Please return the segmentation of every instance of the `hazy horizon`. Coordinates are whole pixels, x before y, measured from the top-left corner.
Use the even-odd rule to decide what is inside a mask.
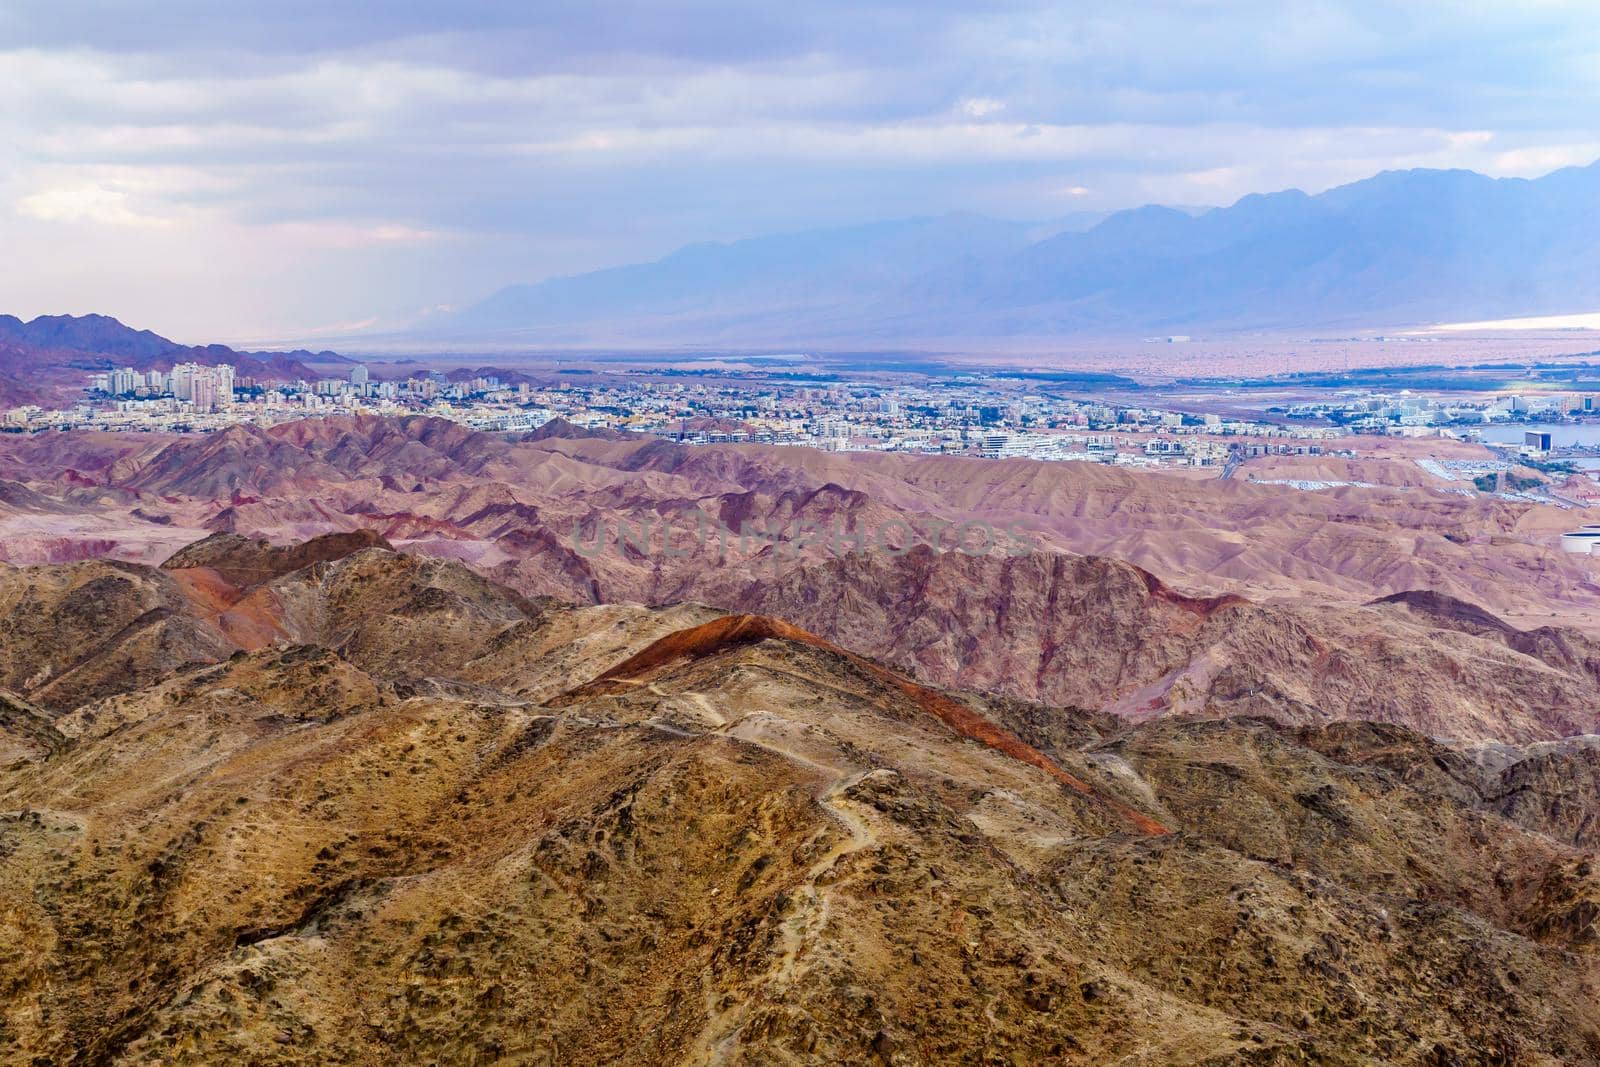
[[[1081,5],[1066,13],[1041,3],[812,5],[802,9],[712,3],[548,8],[533,16],[486,5],[331,12],[310,4],[228,11],[173,0],[137,11],[24,2],[0,12],[0,80],[14,102],[0,118],[0,231],[11,254],[0,268],[5,311],[20,315],[102,312],[183,340],[307,339],[401,321],[431,306],[472,303],[507,285],[657,258],[685,244],[960,211],[1035,221],[1151,203],[1226,205],[1246,194],[1294,187],[1313,193],[1388,169],[1460,167],[1495,176],[1533,176],[1600,158],[1593,118],[1600,31],[1587,4],[1411,5],[1399,12],[1374,4]]]

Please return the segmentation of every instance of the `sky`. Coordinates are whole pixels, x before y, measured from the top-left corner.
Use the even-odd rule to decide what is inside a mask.
[[[962,210],[1034,221],[1150,203],[1211,205],[1290,186],[1314,192],[1389,168],[1464,167],[1499,176],[1531,176],[1600,159],[1600,19],[1591,0],[1308,2],[1301,0],[1017,0],[655,0],[494,3],[154,0],[134,4],[0,1],[0,313],[105,313],[190,343],[308,341],[394,325],[481,299],[504,285],[658,257],[685,243]]]

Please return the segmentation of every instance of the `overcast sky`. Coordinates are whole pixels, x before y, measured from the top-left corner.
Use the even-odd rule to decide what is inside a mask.
[[[1386,0],[1379,2],[1057,0],[1053,3],[831,0],[342,4],[288,0],[259,4],[188,0],[95,4],[58,0],[4,0],[0,5],[0,311],[22,314],[101,311],[186,341],[297,339],[481,298],[502,285],[658,256],[683,243],[962,209],[1027,220],[1146,203],[1223,204],[1251,191],[1325,188],[1388,168],[1457,166],[1522,177],[1600,158],[1600,14],[1592,0]]]

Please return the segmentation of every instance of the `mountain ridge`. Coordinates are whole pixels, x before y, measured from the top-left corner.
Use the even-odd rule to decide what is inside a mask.
[[[1600,1062],[1593,849],[1600,771],[1593,738],[1463,749],[1388,724],[1338,723],[1298,728],[1246,716],[1124,724],[1073,709],[944,692],[830,646],[797,626],[697,608],[531,602],[454,564],[351,541],[274,548],[230,540],[197,547],[170,570],[95,562],[0,572],[50,597],[109,580],[128,583],[115,612],[37,611],[37,599],[0,597],[0,629],[30,628],[33,648],[86,647],[94,686],[52,687],[26,647],[4,668],[47,691],[47,704],[0,692],[1,913],[0,1056],[21,1062],[470,1062],[488,1057],[633,1064],[747,1062],[1335,1063]],[[277,620],[277,632],[173,648],[139,678],[119,670],[118,636],[151,595],[205,628],[219,548],[246,587],[230,590]]]
[[[1599,162],[1534,178],[1494,178],[1462,169],[1388,171],[1313,195],[1296,189],[1246,195],[1231,205],[1196,213],[1152,204],[1117,212],[1096,223],[1025,241],[1025,225],[954,215],[688,246],[657,260],[508,288],[421,331],[418,336],[554,343],[581,340],[745,343],[1116,334],[1182,326],[1223,332],[1317,326],[1390,327],[1588,311],[1600,298],[1600,229],[1591,206],[1600,200]]]
[[[427,416],[324,418],[200,435],[39,435],[0,440],[0,457],[30,477],[0,500],[1,558],[24,562],[118,555],[226,578],[295,562],[260,547],[331,533],[314,551],[387,543],[466,566],[525,595],[585,603],[692,604],[784,619],[844,648],[942,685],[1144,719],[1231,711],[1302,724],[1346,717],[1400,723],[1434,736],[1529,742],[1597,730],[1600,642],[1569,621],[1593,612],[1597,591],[1582,562],[1558,550],[1547,523],[1567,520],[1528,504],[1448,493],[1348,489],[1337,494],[1299,493],[1245,481],[1200,481],[1080,463],[826,452],[757,445],[687,446],[636,435],[589,436],[561,430],[500,437]],[[927,531],[970,521],[1025,525],[1029,552],[970,554],[928,541]],[[903,522],[925,534],[908,552],[842,551],[802,541],[801,529],[883,531]],[[266,601],[249,600],[231,617],[240,632],[275,632]],[[649,548],[622,544],[622,527],[639,533]],[[674,552],[656,551],[672,527]]]
[[[353,366],[358,362],[332,351],[241,351],[222,344],[186,345],[151,331],[128,326],[115,317],[96,313],[40,315],[26,321],[15,315],[0,313],[0,408],[19,405],[64,406],[81,397],[87,374],[129,365],[138,371],[167,370],[179,363],[234,366],[239,376],[281,381],[308,380],[321,376],[311,363],[323,368]]]

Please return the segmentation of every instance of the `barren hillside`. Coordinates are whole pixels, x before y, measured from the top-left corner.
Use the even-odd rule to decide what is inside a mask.
[[[1600,778],[1583,744],[1450,748],[1398,726],[1289,727],[1251,718],[1121,724],[1111,717],[1006,699],[953,696],[774,618],[527,600],[460,567],[344,541],[281,550],[232,542],[195,547],[166,572],[123,566],[126,606],[97,616],[33,609],[38,597],[64,605],[102,563],[31,569],[4,607],[9,631],[91,652],[5,681],[52,702],[7,697],[1,789],[0,1051],[14,1061],[327,1062],[518,1060],[534,1062],[1159,1063],[1600,1062],[1592,909],[1599,896],[1589,852]],[[198,642],[145,677],[112,676],[120,634],[147,604],[168,608]]]

